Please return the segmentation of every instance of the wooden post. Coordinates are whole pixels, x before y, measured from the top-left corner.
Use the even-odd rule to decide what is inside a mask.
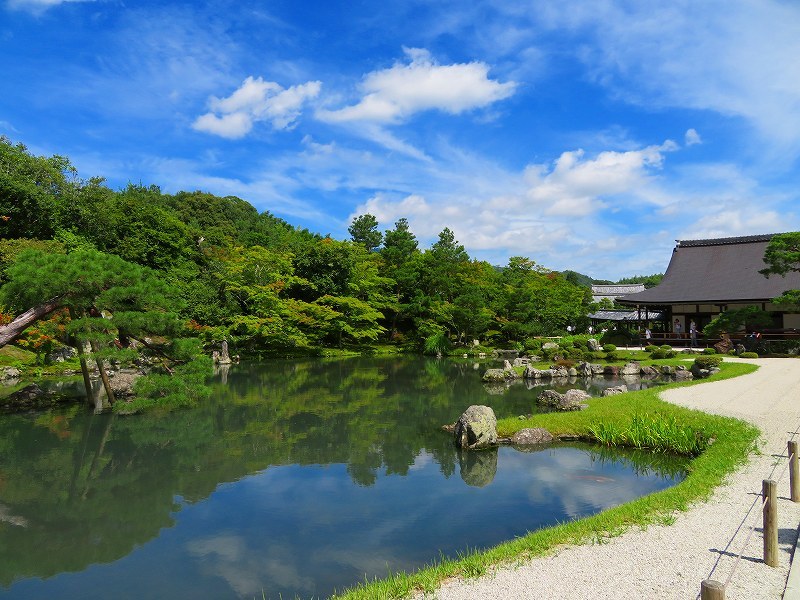
[[[715,580],[704,580],[701,584],[701,600],[725,600],[725,585]]]
[[[777,484],[774,480],[763,480],[762,485],[762,498],[765,502],[763,509],[763,526],[764,550],[763,555],[765,564],[772,567],[778,566],[778,555]]]
[[[789,467],[791,500],[794,502],[800,502],[800,462],[798,459],[798,441],[788,441],[788,453],[790,458]]]

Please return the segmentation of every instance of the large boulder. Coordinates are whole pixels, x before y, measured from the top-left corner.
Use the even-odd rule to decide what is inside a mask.
[[[629,362],[622,367],[619,372],[620,375],[640,375],[641,368],[639,364],[635,362]]]
[[[542,379],[544,371],[537,369],[530,365],[528,365],[525,369],[523,377],[527,379]]]
[[[570,402],[584,402],[592,397],[588,392],[578,389],[568,389],[564,394],[565,399]]]
[[[658,376],[659,374],[657,367],[646,365],[641,366],[640,372],[642,377],[649,378],[653,378]]]
[[[726,354],[733,348],[733,344],[730,338],[727,334],[722,334],[721,339],[718,343],[714,344],[714,348],[715,348],[718,354]]]
[[[513,364],[514,367],[526,366],[530,364],[532,360],[528,357],[518,357],[514,359]]]
[[[595,338],[591,338],[587,340],[587,346],[589,350],[593,352],[597,352],[601,350],[601,346],[597,339],[593,339]]]
[[[513,435],[511,439],[512,446],[525,446],[545,444],[553,441],[553,437],[548,430],[541,428],[526,428],[520,430]]]
[[[567,411],[582,410],[588,406],[582,402],[590,396],[581,390],[568,390],[565,394],[561,394],[551,389],[542,391],[537,400],[538,404],[560,411]]]
[[[113,375],[110,379],[112,390],[116,398],[125,398],[134,396],[133,388],[135,383],[142,375],[139,371],[127,370],[120,370]]]
[[[686,366],[680,366],[676,367],[675,371],[674,376],[676,380],[690,380],[694,378],[692,372],[685,367]]]
[[[497,445],[498,439],[496,428],[497,422],[495,415],[491,407],[480,405],[472,405],[461,415],[456,424],[454,434],[456,445],[463,448],[477,449],[491,447]]]
[[[0,368],[0,380],[18,379],[20,377],[21,373],[19,369],[11,366],[7,366]]]
[[[62,346],[47,354],[44,360],[49,363],[60,363],[77,356],[77,350],[70,346]]]
[[[628,390],[627,386],[623,384],[624,385],[615,386],[607,388],[602,392],[604,397],[626,393]]]
[[[549,369],[551,373],[551,377],[564,377],[564,378],[569,376],[569,372],[567,368],[568,367],[556,365],[552,365]]]
[[[545,351],[551,351],[558,350],[560,346],[556,343],[552,342],[545,342],[542,346],[542,350]]]
[[[593,375],[592,365],[587,362],[580,362],[576,367],[576,371],[578,375],[585,377],[589,377]]]
[[[507,378],[507,372],[502,369],[487,369],[484,373],[482,377],[482,381],[490,383],[505,382]]]

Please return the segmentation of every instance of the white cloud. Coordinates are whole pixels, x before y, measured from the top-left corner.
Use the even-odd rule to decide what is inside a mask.
[[[208,102],[210,111],[196,119],[192,125],[194,129],[231,139],[238,139],[249,133],[256,122],[269,122],[274,129],[289,129],[300,115],[303,105],[309,100],[319,95],[322,84],[318,81],[312,81],[299,85],[284,88],[277,83],[250,76],[246,78],[240,87],[227,98],[212,97]]]
[[[713,111],[726,117],[744,118],[778,154],[789,149],[795,157],[800,151],[800,62],[796,58],[800,53],[800,4],[778,0],[765,0],[755,3],[744,0],[715,0],[699,3],[683,0],[667,3],[649,0],[634,3],[608,2],[587,4],[581,0],[565,0],[543,11],[544,26],[574,31],[582,36],[581,55],[593,72],[595,79],[628,101],[651,108],[677,107]]]
[[[620,211],[627,211],[630,224],[675,199],[664,189],[659,175],[667,153],[678,148],[672,141],[625,152],[606,151],[590,156],[582,150],[565,152],[552,163],[529,165],[520,171],[507,171],[480,157],[453,151],[446,164],[438,163],[434,170],[429,170],[425,184],[416,179],[415,192],[405,194],[377,193],[357,207],[351,216],[367,213],[375,215],[383,226],[390,227],[399,217],[406,217],[423,246],[430,243],[444,226],[450,227],[472,255],[499,264],[512,255],[526,255],[548,268],[573,268],[599,276],[623,267],[602,262],[601,257],[617,253],[632,256],[629,265],[643,265],[642,272],[655,272],[664,267],[643,268],[648,264],[663,262],[669,251],[648,242],[646,253],[636,229],[624,235],[615,232]],[[671,244],[672,240],[667,236],[664,243]]]
[[[668,142],[661,146],[651,146],[640,150],[624,152],[605,151],[592,159],[584,159],[584,151],[563,152],[551,170],[545,165],[530,165],[525,172],[525,178],[530,187],[527,196],[530,201],[549,215],[588,215],[607,206],[605,199],[611,196],[631,193],[648,186],[651,170],[661,168],[664,151],[674,150],[674,145]]]
[[[71,2],[92,2],[96,0],[8,0],[8,4],[9,8],[14,9],[27,10],[34,13],[40,13],[52,7]]]
[[[687,130],[685,134],[685,142],[686,146],[690,146],[698,144],[702,144],[702,139],[698,132],[692,128]]]
[[[317,114],[321,120],[332,122],[370,121],[375,123],[390,124],[402,122],[415,113],[428,110],[439,110],[453,114],[484,107],[511,96],[515,92],[516,82],[501,83],[488,77],[489,66],[481,62],[441,65],[435,62],[428,51],[423,49],[404,49],[410,61],[407,65],[399,63],[390,68],[372,72],[366,75],[360,87],[365,96],[357,104],[336,110],[320,110]]]

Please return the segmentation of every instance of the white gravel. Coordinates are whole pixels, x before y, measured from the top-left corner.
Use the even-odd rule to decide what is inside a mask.
[[[744,519],[760,492],[763,479],[780,477],[786,462],[786,443],[800,427],[800,359],[759,359],[750,361],[759,365],[759,370],[748,376],[665,391],[661,398],[679,405],[748,420],[762,430],[760,453],[752,455],[749,462],[713,493],[712,499],[675,515],[675,522],[668,526],[650,526],[645,530],[636,528],[602,543],[562,548],[551,556],[530,560],[519,566],[500,568],[478,579],[446,581],[433,596],[440,600],[487,598],[584,599],[690,599],[699,597],[701,582],[706,579],[727,580],[752,526],[756,527],[726,590],[726,600],[778,599],[783,595],[800,520],[800,504],[789,501],[789,477],[786,473],[778,484],[780,566],[772,569],[763,563],[760,504]]]

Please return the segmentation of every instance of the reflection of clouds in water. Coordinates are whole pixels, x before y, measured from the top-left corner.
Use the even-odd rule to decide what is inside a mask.
[[[409,466],[409,471],[413,471],[422,470],[434,461],[434,459],[428,452],[423,450],[415,457],[414,461],[410,467]]]
[[[546,460],[536,460],[533,468],[527,458],[531,455],[510,452],[504,453],[500,470],[511,469],[515,472],[520,485],[526,489],[529,500],[535,505],[556,499],[563,508],[565,514],[572,518],[580,517],[590,511],[595,512],[621,504],[638,495],[637,490],[641,490],[641,482],[633,475],[615,467],[611,473],[598,473],[599,466],[596,457],[590,452],[572,448],[560,448],[541,451],[548,454]]]
[[[314,592],[314,582],[312,578],[302,576],[297,570],[297,565],[290,560],[281,557],[283,553],[277,548],[271,548],[267,557],[259,553],[250,551],[244,538],[231,535],[222,535],[189,541],[186,545],[188,553],[202,562],[201,569],[205,572],[223,578],[238,595],[258,597],[264,589],[263,581],[269,581],[282,587],[310,592]]]
[[[558,446],[523,454],[505,446],[494,453],[499,458],[495,480],[484,488],[466,486],[460,477],[442,479],[435,457],[425,450],[416,457],[408,477],[379,475],[374,486],[366,488],[351,484],[345,465],[275,467],[218,490],[203,511],[191,509],[219,532],[186,544],[188,551],[204,573],[222,578],[242,597],[260,597],[262,588],[268,597],[275,597],[282,588],[284,596],[326,595],[337,588],[392,571],[413,569],[437,557],[437,548],[451,556],[467,547],[490,545],[552,522],[550,514],[560,519],[577,517],[627,501],[643,491],[633,474],[623,472],[622,461],[606,460],[582,447]],[[476,527],[464,528],[463,523],[473,523]]]

